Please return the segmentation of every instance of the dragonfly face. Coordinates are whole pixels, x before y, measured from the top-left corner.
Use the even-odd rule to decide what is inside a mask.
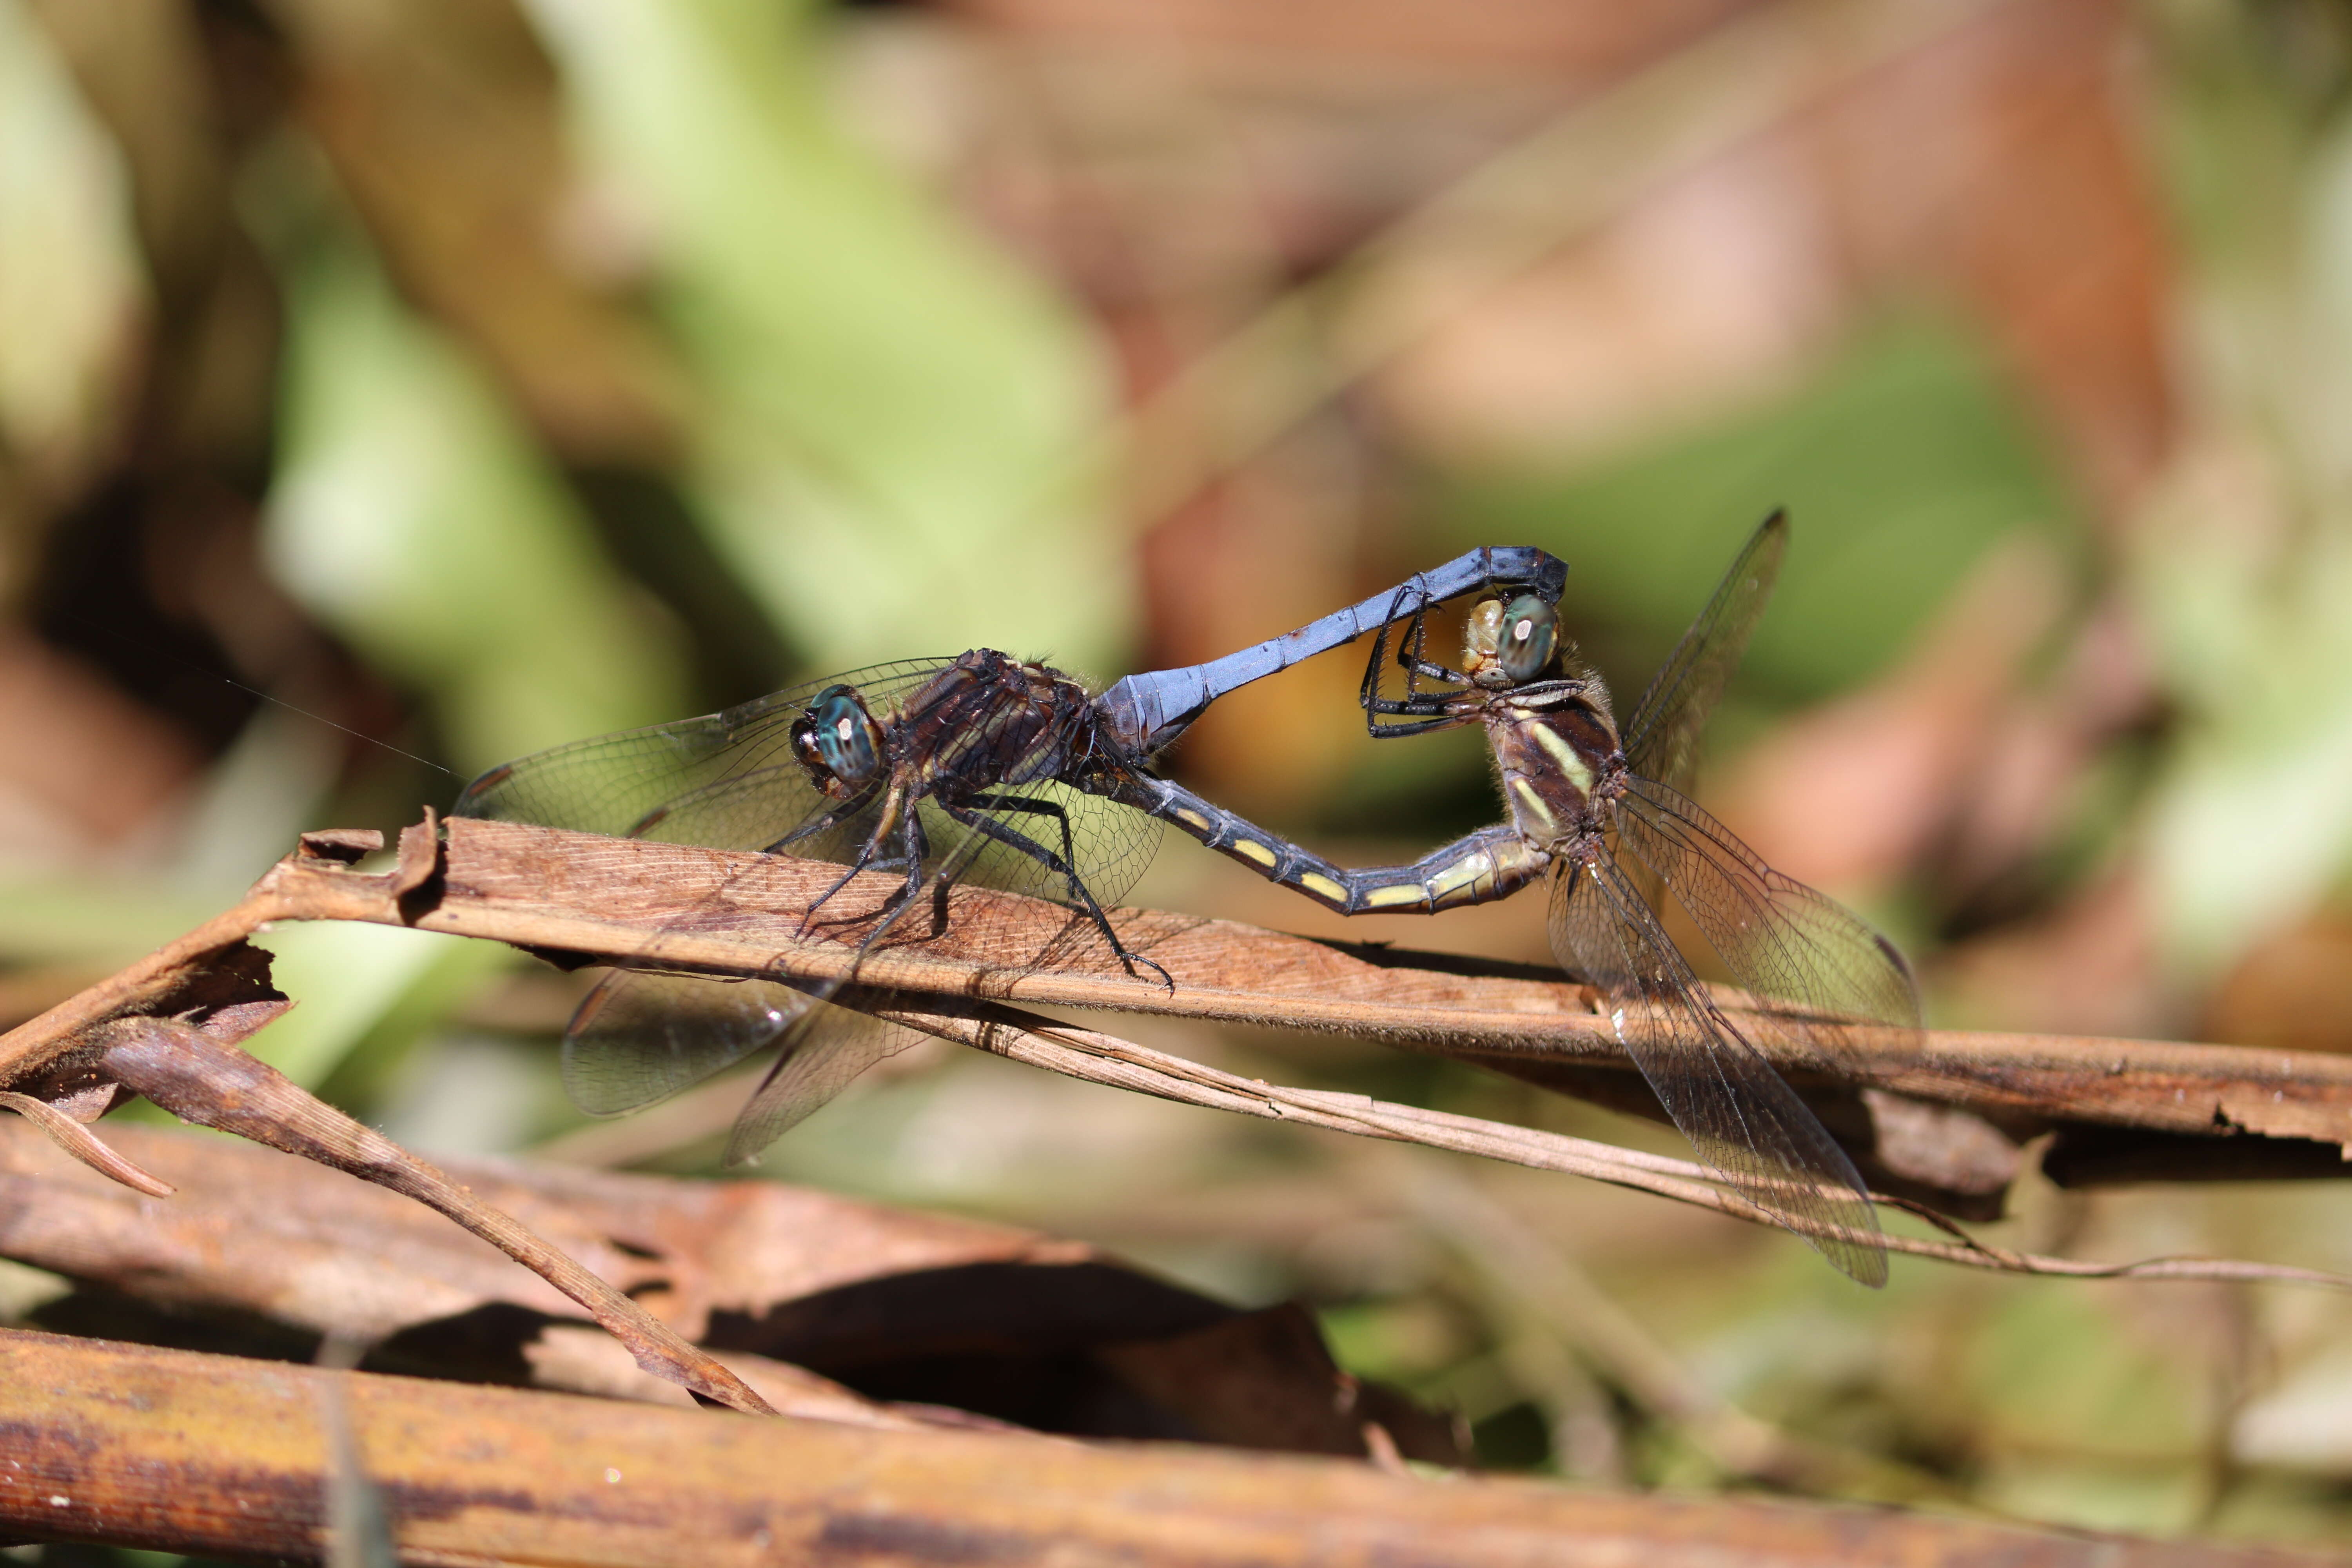
[[[1532,683],[1558,671],[1555,668],[1561,648],[1556,608],[1536,595],[1526,595],[1506,604],[1498,599],[1486,599],[1475,607],[1466,626],[1464,669],[1472,683],[1484,689],[1506,689]]]
[[[837,683],[823,690],[790,728],[790,747],[814,786],[825,796],[837,800],[852,799],[870,784],[885,765],[885,737],[854,687]]]

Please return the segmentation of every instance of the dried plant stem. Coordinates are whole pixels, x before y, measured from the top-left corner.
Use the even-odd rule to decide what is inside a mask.
[[[1584,988],[1571,981],[1382,949],[1319,942],[1217,921],[1141,910],[1118,911],[1122,939],[1173,975],[1172,988],[1126,975],[1065,908],[974,887],[953,888],[943,924],[858,956],[853,940],[805,939],[798,913],[840,874],[829,865],[464,819],[436,826],[429,817],[403,834],[399,867],[373,876],[343,866],[352,834],[313,834],[233,911],[0,1039],[0,1088],[29,1088],[39,1072],[85,1060],[108,1021],[215,1008],[206,1024],[224,1070],[249,1059],[223,1044],[283,1006],[256,976],[242,938],[266,919],[358,919],[716,975],[856,979],[856,999],[914,1027],[1071,1076],[1190,1103],[1586,1176],[1759,1223],[1790,1223],[1713,1185],[1702,1167],[1578,1139],[1363,1098],[1250,1081],[1103,1034],[1013,1010],[1006,1003],[1040,1002],[1337,1032],[1530,1070],[1549,1064],[1626,1067]],[[1842,1081],[2003,1117],[2005,1125],[2101,1126],[2169,1138],[2179,1150],[2283,1149],[2291,1153],[2352,1142],[2352,1063],[2318,1055],[2154,1042],[1937,1033],[1920,1041],[1861,1039],[1834,1068]],[[1887,1250],[1977,1268],[2061,1276],[2348,1283],[2321,1271],[2197,1258],[2106,1265],[2018,1253],[1973,1240],[1916,1206],[1883,1199],[1947,1230],[1948,1239],[1894,1235]],[[547,1247],[484,1232],[584,1301],[579,1270]],[[411,1194],[459,1218],[466,1206],[420,1177]],[[606,1300],[591,1310],[635,1324],[641,1314]],[[220,1005],[221,978],[242,952],[246,967]]]
[[[96,1038],[106,1068],[122,1082],[185,1121],[236,1134],[379,1184],[437,1211],[529,1268],[588,1310],[597,1322],[626,1345],[641,1368],[725,1405],[750,1414],[774,1415],[772,1406],[715,1359],[690,1343],[621,1291],[396,1143],[322,1102],[243,1049],[219,1043],[188,1024],[131,1016],[102,1025]]]
[[[1703,1166],[1586,1140],[1337,1092],[1290,1088],[1240,1077],[1113,1037],[995,1005],[958,1014],[877,1007],[887,1020],[1066,1076],[1202,1107],[1450,1151],[1591,1179],[1710,1209],[1743,1220],[1827,1236],[1833,1231],[1790,1215],[1772,1215],[1715,1185]],[[1887,1251],[2002,1272],[2075,1277],[2290,1282],[2352,1290],[2352,1279],[2317,1270],[2233,1260],[2183,1258],[2126,1263],[2098,1263],[2010,1251],[1955,1233],[1954,1242],[1890,1234],[1883,1239]],[[1879,1195],[1880,1204],[1915,1213],[1913,1206]]]
[[[0,1418],[11,1434],[11,1484],[0,1486],[0,1528],[20,1537],[112,1542],[247,1560],[317,1560],[325,1542],[331,1466],[317,1388],[338,1379],[357,1448],[386,1500],[403,1562],[630,1568],[762,1563],[1119,1563],[1137,1568],[1281,1568],[1315,1563],[1603,1568],[1632,1563],[1748,1562],[1801,1568],[1852,1564],[2251,1568],[2282,1562],[2272,1549],[2050,1532],[1988,1521],[1739,1497],[1697,1497],[1465,1477],[1440,1485],[1355,1462],[1184,1445],[1071,1444],[980,1433],[881,1431],[826,1422],[738,1421],[625,1402],[317,1369],[26,1333],[0,1333]]]

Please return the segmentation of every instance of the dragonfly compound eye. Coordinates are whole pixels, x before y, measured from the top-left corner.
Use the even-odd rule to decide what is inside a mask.
[[[870,780],[882,768],[883,750],[881,732],[853,687],[837,684],[824,689],[792,728],[791,742],[794,754],[820,789],[831,796],[845,796]]]
[[[1503,609],[1497,657],[1505,674],[1514,685],[1537,679],[1552,662],[1558,645],[1558,624],[1555,609],[1535,595],[1523,595]]]

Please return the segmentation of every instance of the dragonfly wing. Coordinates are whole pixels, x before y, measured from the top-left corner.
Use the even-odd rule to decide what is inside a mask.
[[[782,984],[625,970],[611,971],[582,1004],[567,1029],[562,1058],[562,1079],[572,1102],[591,1115],[618,1116],[655,1103],[718,1073],[772,1042],[813,1005],[806,994]]]
[[[1055,780],[1040,780],[988,791],[985,805],[971,814],[988,819],[987,829],[959,822],[939,826],[934,837],[951,842],[979,837],[966,853],[957,877],[961,881],[1069,905],[1076,901],[1069,887],[1072,872],[1099,904],[1108,907],[1124,896],[1154,855],[1163,829],[1160,819]]]
[[[1709,1000],[1654,914],[1612,858],[1604,855],[1556,870],[1549,928],[1557,958],[1601,992],[1620,1041],[1702,1161],[1755,1205],[1781,1219],[1843,1271],[1865,1285],[1883,1285],[1887,1268],[1873,1205],[1853,1164],[1766,1058]]]
[[[1631,771],[1684,792],[1689,788],[1697,763],[1699,737],[1742,656],[1772,591],[1787,542],[1786,513],[1776,511],[1758,528],[1724,577],[1709,601],[1641,697],[1621,731]]]
[[[855,684],[870,703],[886,704],[933,678],[945,661],[933,659],[882,666],[793,688],[719,713],[569,743],[491,769],[469,784],[452,810],[455,815],[735,849],[761,849],[795,836],[797,853],[845,861],[866,839],[856,811],[844,811],[815,790],[790,752],[791,724],[826,685]],[[572,1100],[591,1115],[617,1115],[656,1102],[715,1074],[772,1043],[813,1005],[804,994],[782,984],[620,969],[608,973],[578,1009],[565,1034],[562,1077]],[[678,915],[671,926],[690,926],[706,914],[702,906]]]
[[[863,1012],[810,999],[808,1007],[786,1028],[779,1058],[733,1123],[724,1158],[730,1166],[756,1163],[760,1154],[777,1139],[832,1100],[868,1068],[923,1040],[922,1034]]]
[[[1622,845],[1666,886],[1704,932],[1738,984],[1759,998],[1793,1005],[1762,1012],[1770,1026],[1832,1058],[1844,1052],[1857,1026],[1917,1037],[1921,1027],[1920,1003],[1909,966],[1891,942],[1857,916],[1817,890],[1772,868],[1718,820],[1680,793],[1655,781],[1635,777],[1620,801],[1616,824]]]
[[[930,659],[880,666],[791,688],[718,713],[570,742],[494,767],[470,783],[451,809],[452,815],[525,823],[626,837],[665,805],[752,774],[778,777],[790,760],[789,731],[793,722],[824,686],[854,684],[871,704],[884,704],[935,676],[948,660]],[[711,843],[713,847],[760,848],[760,843]],[[667,841],[699,843],[671,835]]]

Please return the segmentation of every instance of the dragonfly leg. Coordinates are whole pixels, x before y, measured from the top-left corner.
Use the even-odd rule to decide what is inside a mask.
[[[1153,969],[1172,994],[1174,980],[1162,966],[1148,957],[1131,952],[1119,938],[1100,906],[1076,870],[1070,859],[973,807],[1014,811],[1052,817],[1059,823],[1066,852],[1072,849],[1067,812],[1056,803],[1027,796],[991,794],[971,796],[969,806],[951,805],[943,800],[938,802],[941,809],[973,830],[1016,849],[1045,866],[1065,879],[1071,897],[1095,924],[1129,974],[1140,979],[1138,963]]]
[[[798,844],[819,834],[840,826],[871,804],[877,787],[869,786],[853,798],[797,826],[781,837],[762,846],[760,853],[783,854]],[[631,836],[637,836],[661,815],[657,812],[632,829]]]
[[[1409,700],[1422,696],[1417,684],[1419,679],[1429,679],[1451,683],[1457,687],[1468,686],[1472,682],[1467,675],[1433,662],[1426,658],[1426,620],[1432,604],[1424,600],[1410,616],[1410,645],[1399,647],[1397,664],[1408,672]]]
[[[895,781],[884,804],[881,819],[849,866],[804,910],[797,935],[805,940],[815,918],[815,913],[858,874],[875,864],[885,839],[902,828],[905,820],[919,815],[908,810],[904,786]],[[918,850],[909,869],[910,881],[907,889],[890,900],[891,906],[901,902],[920,884],[920,856]],[[919,832],[910,839],[901,831],[902,841],[919,846]],[[882,864],[896,864],[895,858]]]
[[[1460,690],[1423,691],[1419,683],[1422,679],[1449,682],[1457,689],[1470,686],[1468,677],[1424,658],[1425,622],[1432,603],[1425,598],[1408,616],[1403,610],[1404,591],[1401,590],[1391,605],[1390,618],[1380,626],[1360,692],[1360,702],[1366,714],[1368,731],[1374,738],[1391,738],[1456,727],[1471,716],[1472,710],[1456,710],[1451,706],[1463,695]],[[1407,672],[1407,693],[1402,699],[1381,696],[1380,683],[1388,661],[1388,635],[1391,623],[1408,620],[1411,630],[1397,650],[1396,663]],[[1382,715],[1413,717],[1426,721],[1409,723],[1381,723]]]

